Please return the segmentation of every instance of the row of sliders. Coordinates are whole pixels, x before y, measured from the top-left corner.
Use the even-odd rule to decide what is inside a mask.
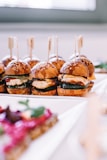
[[[31,38],[28,40],[29,52],[29,57],[23,60],[19,59],[18,43],[19,42],[15,41],[17,50],[17,58],[13,60],[12,53],[13,43],[13,39],[9,38],[10,56],[10,61],[6,66],[3,59],[1,63],[0,64],[0,76],[1,74],[0,91],[1,93],[18,94],[26,94],[43,95],[54,96],[52,95],[67,96],[84,96],[90,91],[93,86],[94,82],[92,81],[95,79],[94,72],[94,66],[92,62],[84,55],[80,54],[81,49],[83,45],[83,37],[79,36],[76,41],[75,44],[75,49],[74,54],[70,57],[68,61],[65,61],[62,57],[58,55],[58,37],[55,37],[56,46],[54,54],[50,54],[51,52],[52,38],[49,38],[48,43],[48,56],[47,61],[41,61],[38,59],[33,59],[32,52],[32,51],[34,47],[34,40],[35,39]],[[78,44],[78,52],[77,54],[76,49]],[[6,58],[5,61],[6,63]]]

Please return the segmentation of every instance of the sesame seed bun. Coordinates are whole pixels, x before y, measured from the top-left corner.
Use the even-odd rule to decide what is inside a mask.
[[[41,61],[37,58],[32,58],[32,59],[28,57],[29,58],[24,59],[24,62],[27,62],[30,66],[32,68],[39,62]]]
[[[94,72],[95,68],[94,70],[94,65],[93,64],[89,59],[84,57],[80,57],[81,58],[80,59],[88,68],[89,72],[89,76],[92,76]],[[79,59],[79,56],[78,58],[76,59]]]
[[[62,67],[60,71],[60,73],[64,74],[68,74],[76,76],[89,77],[89,71],[87,67],[84,63],[79,60],[75,60],[77,61],[66,62]]]
[[[55,65],[55,66],[57,69],[59,73],[61,68],[62,67],[65,62],[66,61],[61,58],[53,57],[55,58],[51,58],[49,61],[54,65]]]
[[[30,66],[26,63],[22,61],[18,61],[14,60],[15,61],[11,61],[6,68],[5,73],[5,75],[23,75],[31,73],[30,72]]]
[[[31,74],[30,75],[31,78],[43,79],[50,78],[54,78],[58,76],[58,70],[57,69],[52,63],[48,62],[40,62],[34,66],[31,70]]]
[[[27,94],[25,95],[30,94],[30,88],[25,87],[27,88],[8,88],[7,86],[7,92],[10,94]]]
[[[17,59],[14,57],[9,57],[7,56],[3,58],[2,61],[3,64],[6,68],[7,66],[11,61]]]
[[[93,64],[86,56],[82,54],[82,55],[77,53],[76,55],[74,54],[69,58],[70,60],[71,61],[75,60],[78,61],[76,60],[80,61],[79,60],[83,62],[88,68],[89,72],[89,74],[90,78],[93,74],[95,69],[94,70],[94,65]]]
[[[58,94],[57,93],[56,89],[44,92],[37,90],[34,88],[32,88],[32,94],[35,95],[39,95],[48,96],[46,95],[50,96]]]

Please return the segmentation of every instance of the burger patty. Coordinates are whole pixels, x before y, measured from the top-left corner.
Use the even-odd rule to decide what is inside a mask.
[[[90,82],[87,78],[79,76],[75,76],[66,74],[60,74],[58,77],[59,82],[59,86],[64,89],[83,89],[87,88]]]
[[[39,89],[35,87],[33,87],[31,88],[42,92],[47,92],[48,91],[57,89],[57,85],[53,85],[55,86],[51,86],[44,89]]]
[[[53,79],[33,79],[31,85],[36,88],[39,89],[45,89],[50,87],[57,86],[58,81],[57,80],[56,78],[51,78]]]
[[[88,87],[88,84],[83,86],[83,85],[76,84],[72,84],[63,82],[59,82],[59,86],[64,89],[84,89]]]

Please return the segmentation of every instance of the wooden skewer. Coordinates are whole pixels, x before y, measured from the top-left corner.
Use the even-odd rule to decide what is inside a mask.
[[[56,57],[58,60],[58,37],[56,35]]]
[[[80,56],[81,49],[83,46],[83,36],[81,34],[78,38],[78,52]]]
[[[77,51],[76,47],[77,37],[75,35],[74,44],[74,49],[75,59],[76,61],[76,55]]]
[[[51,38],[48,38],[48,63],[49,61],[49,57],[51,50],[51,40],[52,42]]]
[[[14,46],[14,38],[13,37],[9,37],[8,40],[8,47],[10,51],[10,57],[12,60],[12,50]]]
[[[14,38],[14,47],[16,48],[16,52],[17,56],[15,57],[17,57],[17,61],[19,61],[19,49],[18,40],[15,36]]]
[[[29,38],[27,42],[28,42],[29,55],[29,56],[32,60],[32,51],[34,47],[34,37],[30,37],[32,38]]]
[[[55,36],[53,34],[52,41],[52,48],[54,55],[56,53],[56,49],[55,42]]]

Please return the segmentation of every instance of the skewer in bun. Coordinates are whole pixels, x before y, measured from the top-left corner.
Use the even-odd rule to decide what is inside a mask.
[[[18,60],[13,60],[15,61],[10,62],[6,68],[5,75],[5,79],[7,91],[10,94],[30,94],[29,79],[30,70],[30,66],[26,63],[21,61],[22,60],[16,61]]]
[[[19,61],[19,57],[18,42],[16,38],[16,40],[15,44],[16,42],[17,56],[17,60],[14,60],[9,63],[6,68],[5,73],[5,80],[7,91],[10,94],[29,94],[30,92],[29,82],[30,66],[26,63],[20,60]]]
[[[40,62],[39,58],[35,57],[33,57],[33,52],[32,54],[34,47],[34,37],[29,37],[31,38],[28,38],[27,42],[29,54],[29,57],[28,57],[23,60],[29,64],[32,69],[33,67],[33,66],[37,64],[39,62]]]
[[[89,72],[89,76],[90,80],[94,80],[95,78],[94,72],[95,70],[93,63],[92,64],[91,60],[88,59],[86,55],[82,54],[81,53],[81,49],[83,46],[83,38],[81,34],[78,38],[78,42],[77,40],[78,44],[78,51],[77,53],[76,49],[77,51],[76,46],[75,44],[75,54],[72,55],[69,60],[72,61],[76,59],[77,60],[81,60],[88,68]]]
[[[57,84],[57,80],[58,72],[56,67],[51,63],[49,62],[50,46],[51,48],[50,42],[51,44],[51,39],[49,39],[48,44],[48,60],[45,62],[40,62],[34,66],[31,70],[30,78],[32,79],[31,90],[32,94],[37,95],[56,95]]]
[[[2,62],[5,67],[9,64],[8,63],[15,59],[17,58],[13,57],[13,53],[14,43],[14,37],[9,37],[8,40],[8,47],[10,51],[10,55],[3,58],[2,61]]]
[[[65,61],[62,57],[58,55],[58,37],[55,38],[56,44],[56,48],[55,46],[53,47],[57,49],[53,49],[55,50],[55,54],[50,56],[49,59],[50,62],[54,65],[55,65],[55,66],[57,69],[59,73],[61,67],[62,67],[65,62]]]
[[[39,62],[38,64],[34,66],[31,70],[31,72],[30,76],[32,80],[31,89],[32,94],[39,95],[56,95],[57,81],[58,72],[55,66],[48,62]]]

